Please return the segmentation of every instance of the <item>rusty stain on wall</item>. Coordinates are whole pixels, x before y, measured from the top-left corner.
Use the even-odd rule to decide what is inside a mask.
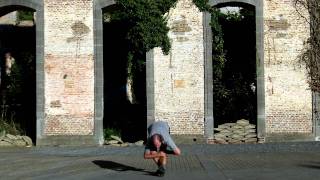
[[[61,102],[58,100],[54,101],[53,100],[50,104],[50,107],[53,108],[58,108],[62,107]]]
[[[185,88],[185,80],[174,80],[174,87],[177,88]]]
[[[189,40],[189,38],[185,37],[178,37],[176,38],[177,42],[185,42]]]
[[[73,31],[73,37],[67,38],[67,43],[76,42],[76,57],[80,56],[79,55],[80,49],[80,44],[84,37],[90,32],[90,28],[82,22],[81,21],[77,21],[73,24],[72,24],[71,28]]]
[[[282,19],[278,20],[270,19],[272,20],[266,20],[266,24],[269,28],[271,30],[286,30],[291,26],[286,19]]]
[[[190,32],[192,30],[191,27],[190,27],[185,19],[181,20],[177,20],[173,21],[171,29],[171,31],[175,33],[175,34],[179,33]]]

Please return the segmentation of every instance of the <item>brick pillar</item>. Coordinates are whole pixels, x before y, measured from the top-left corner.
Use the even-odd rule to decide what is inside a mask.
[[[155,119],[168,121],[172,134],[183,134],[204,135],[204,54],[203,31],[203,15],[192,2],[192,0],[179,0],[175,8],[170,11],[169,16],[168,25],[171,29],[169,36],[172,42],[172,49],[169,56],[164,56],[159,48],[154,49],[154,79],[155,83],[154,87],[155,101]]]
[[[308,25],[304,19],[300,17],[295,8],[292,1],[275,0],[273,1],[264,1],[264,46],[265,78],[266,130],[267,134],[299,133],[312,134],[312,94],[308,86],[308,81],[304,65],[298,62],[299,55],[304,47],[304,43],[310,35]],[[301,12],[307,16],[307,12]]]
[[[93,0],[45,0],[45,12],[44,16],[45,32],[45,46],[44,50],[45,62],[45,112],[44,135],[48,138],[68,136],[90,136],[94,135],[94,61],[93,56],[94,52],[93,31]]]

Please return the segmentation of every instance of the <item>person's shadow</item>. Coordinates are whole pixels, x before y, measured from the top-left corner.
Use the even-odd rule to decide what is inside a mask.
[[[143,172],[146,174],[144,175],[157,176],[155,173],[155,172],[148,171],[144,169],[132,167],[133,166],[129,166],[115,162],[111,161],[99,160],[92,161],[92,162],[102,168],[108,169],[116,171],[122,171],[120,172],[127,171],[132,171]]]

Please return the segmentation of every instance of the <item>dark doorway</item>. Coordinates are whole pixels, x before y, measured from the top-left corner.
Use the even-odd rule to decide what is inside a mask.
[[[34,143],[36,139],[36,60],[36,27],[34,19],[34,11],[35,10],[20,6],[7,6],[0,9],[0,45],[1,79],[1,115],[2,127],[9,133],[20,135],[26,135],[32,138]],[[9,69],[7,62],[11,62],[11,66]]]
[[[122,11],[115,5],[103,9],[103,46],[104,80],[104,124],[103,122],[105,137],[109,131],[119,133],[124,141],[131,142],[145,139],[146,115],[146,77],[145,54],[139,54],[129,55],[129,51],[132,51],[126,35],[130,28],[130,22],[115,15],[118,11]],[[138,66],[130,64],[128,59],[132,59],[131,62],[136,62],[138,59],[140,63]]]
[[[227,3],[217,6],[217,17],[211,19],[216,19],[217,25],[212,28],[214,42],[213,43],[213,112],[215,120],[214,123],[215,127],[221,124],[228,123],[233,123],[240,119],[244,119],[249,120],[251,124],[257,124],[257,88],[256,41],[255,7],[250,5],[238,4]]]

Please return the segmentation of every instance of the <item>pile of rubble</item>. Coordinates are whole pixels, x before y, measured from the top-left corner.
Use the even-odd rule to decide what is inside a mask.
[[[32,147],[33,144],[31,138],[27,136],[14,135],[10,134],[6,134],[5,130],[4,132],[3,130],[1,133],[0,131],[0,147]]]
[[[136,146],[143,146],[144,141],[142,140],[138,141],[134,143],[132,143],[124,142],[120,137],[116,136],[113,136],[112,134],[111,139],[112,140],[105,140],[105,143],[103,144],[107,145],[121,147]]]
[[[214,142],[217,144],[234,144],[253,143],[257,143],[258,141],[256,130],[256,125],[252,124],[250,124],[248,120],[242,119],[240,120],[239,120],[235,123],[226,123],[218,126],[218,128],[214,128],[215,131],[214,136]]]

